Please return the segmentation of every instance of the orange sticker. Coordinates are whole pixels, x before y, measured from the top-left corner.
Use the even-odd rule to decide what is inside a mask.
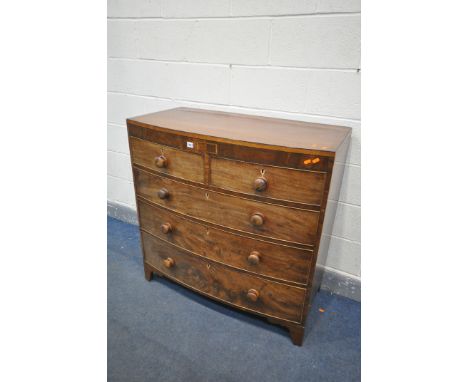
[[[316,158],[312,159],[308,159],[304,160],[303,164],[304,163],[306,165],[310,164],[312,164],[310,163],[315,164],[320,162],[320,158]]]

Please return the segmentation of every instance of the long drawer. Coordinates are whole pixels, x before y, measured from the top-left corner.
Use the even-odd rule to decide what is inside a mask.
[[[145,255],[145,262],[152,266],[164,274],[193,289],[238,307],[270,316],[288,320],[299,323],[301,319],[306,290],[302,288],[279,283],[271,281],[239,271],[234,270],[197,256],[192,255],[146,233],[142,231],[142,237]]]
[[[319,212],[315,211],[281,206],[232,196],[200,188],[159,176],[134,168],[134,178],[137,194],[155,203],[187,215],[237,230],[289,242],[313,245],[316,237],[319,217]]]
[[[211,158],[211,184],[218,187],[234,191],[277,199],[297,202],[314,205],[321,205],[323,196],[326,177],[326,172],[299,170],[269,166],[239,161],[217,158]],[[319,158],[309,160],[320,160]]]
[[[290,281],[306,285],[310,266],[313,257],[314,251],[276,244],[231,233],[195,222],[162,208],[153,206],[143,201],[138,201],[138,207],[140,218],[141,228],[160,238],[197,254],[228,265],[262,275],[282,280]]]

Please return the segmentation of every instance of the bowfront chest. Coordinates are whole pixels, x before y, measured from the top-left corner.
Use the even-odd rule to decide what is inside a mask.
[[[288,328],[294,345],[302,345],[305,321],[312,299],[320,285],[338,198],[351,128],[185,108],[178,108],[128,119],[127,123],[146,279],[151,280],[153,275],[165,277],[203,295],[237,308],[265,317],[270,321]]]

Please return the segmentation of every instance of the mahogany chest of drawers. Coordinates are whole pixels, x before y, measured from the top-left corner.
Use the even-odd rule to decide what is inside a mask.
[[[312,298],[319,288],[328,249],[329,238],[337,203],[328,203],[339,196],[344,158],[348,148],[351,128],[185,108],[179,108],[128,119],[127,123],[146,279],[151,280],[153,274],[167,278],[208,297],[266,318],[270,321],[288,328],[294,345],[302,345],[305,322]]]

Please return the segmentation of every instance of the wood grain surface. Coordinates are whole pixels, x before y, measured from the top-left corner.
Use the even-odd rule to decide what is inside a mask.
[[[319,289],[328,250],[328,240],[321,240],[323,226],[332,227],[335,213],[328,200],[339,195],[343,167],[336,163],[345,161],[351,134],[351,128],[188,108],[179,108],[127,119],[127,123],[144,261],[145,279],[150,280],[154,274],[169,278],[199,293],[243,310],[265,316],[270,322],[288,327],[293,344],[302,345],[305,321],[310,309],[311,300]]]
[[[155,203],[190,216],[245,232],[295,243],[313,245],[316,238],[318,220],[320,213],[316,211],[291,208],[249,200],[204,189],[182,183],[163,177],[151,174],[138,168],[134,168],[134,181],[137,194]],[[251,216],[260,212],[264,217],[264,224],[259,226],[251,224]],[[169,191],[169,197],[162,199],[157,195],[162,190]]]
[[[130,123],[143,125],[149,128],[158,127],[189,133],[195,133],[203,137],[210,136],[233,140],[237,142],[250,142],[268,145],[315,150],[322,150],[326,152],[335,152],[343,140],[350,133],[350,128],[345,127],[263,117],[187,108],[177,108],[156,113],[149,114],[129,119]]]
[[[321,205],[326,176],[325,172],[318,172],[294,170],[278,167],[268,166],[245,162],[216,158],[211,159],[211,184],[218,187],[243,193],[315,205]],[[256,179],[262,178],[266,181],[267,185],[265,191],[256,191],[254,185]]]
[[[143,245],[145,249],[145,261],[160,272],[189,287],[230,304],[255,312],[299,323],[302,319],[302,311],[306,289],[270,281],[239,271],[234,270],[200,257],[192,255],[146,233],[142,233]],[[259,293],[256,301],[252,301],[247,295],[252,288]],[[168,268],[165,264],[166,259],[172,260],[173,265]]]
[[[204,183],[204,170],[203,159],[201,155],[197,153],[192,153],[149,142],[136,138],[130,137],[129,141],[133,163],[165,174],[195,182]],[[155,158],[163,154],[167,161],[167,167],[160,168],[155,165]]]
[[[217,154],[210,153],[210,155],[226,158],[263,164],[317,171],[325,171],[328,167],[328,158],[335,156],[334,152],[315,150],[293,149],[264,145],[256,143],[244,142],[241,144],[232,143],[231,140],[225,140],[219,137],[215,140],[210,137],[206,137],[203,139],[193,137],[199,134],[186,134],[173,130],[153,126],[152,128],[145,127],[130,120],[128,120],[127,128],[129,136],[192,152],[195,151],[202,153],[206,151],[199,151],[207,146],[199,145],[195,145],[194,149],[187,149],[187,142],[203,142],[207,144],[217,144]],[[317,163],[313,163],[308,160],[319,156],[321,161]]]
[[[223,230],[207,226],[189,219],[173,212],[149,204],[143,201],[138,201],[141,229],[173,244],[202,256],[237,268],[283,281],[293,282],[305,285],[308,279],[308,274],[314,254],[312,250],[307,250],[290,246],[280,245],[239,235],[234,235]],[[248,261],[249,255],[254,251],[258,252],[259,258],[258,264],[254,265]],[[171,226],[171,231],[166,233],[167,224]]]

